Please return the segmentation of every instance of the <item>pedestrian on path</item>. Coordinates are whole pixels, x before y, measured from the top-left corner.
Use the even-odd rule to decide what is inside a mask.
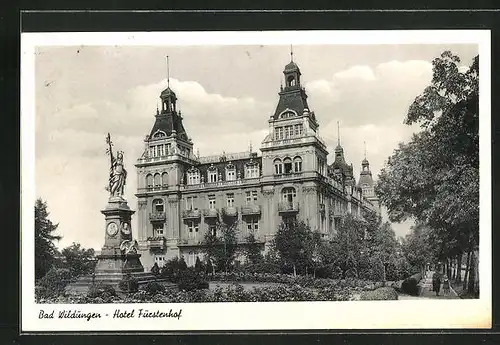
[[[443,291],[445,295],[448,295],[450,291],[450,283],[448,278],[445,274],[443,281]]]
[[[441,278],[440,274],[436,272],[433,276],[432,279],[433,291],[437,292],[436,293],[436,296],[440,296],[439,295],[441,284]]]

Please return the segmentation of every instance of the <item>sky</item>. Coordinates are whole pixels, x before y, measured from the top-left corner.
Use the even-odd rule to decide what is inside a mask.
[[[35,118],[35,171],[36,195],[47,201],[51,221],[59,223],[58,232],[63,238],[57,245],[61,249],[75,242],[99,250],[104,242],[104,216],[99,212],[106,206],[108,194],[104,189],[107,183],[109,159],[106,155],[105,135],[110,132],[116,149],[125,151],[125,164],[128,174],[125,195],[132,209],[137,209],[136,189],[137,179],[134,163],[144,150],[144,139],[153,125],[160,93],[167,85],[166,55],[170,62],[170,86],[178,96],[178,108],[182,112],[185,128],[201,155],[247,151],[251,142],[255,151],[268,133],[268,119],[275,109],[284,67],[290,60],[289,45],[219,46],[198,46],[100,46],[40,47],[36,49],[35,72],[36,113]],[[339,121],[341,141],[347,161],[352,162],[357,179],[364,154],[364,141],[374,179],[399,143],[406,141],[420,128],[403,124],[409,106],[432,80],[432,60],[446,50],[450,50],[461,58],[462,68],[466,68],[478,52],[477,46],[472,44],[438,45],[401,45],[293,45],[294,60],[302,71],[301,81],[308,95],[308,102],[320,125],[319,134],[326,142],[330,153],[328,164],[333,161],[333,150],[337,142],[337,121]],[[397,236],[404,236],[409,230],[411,222],[392,224]],[[137,234],[137,217],[133,217],[133,235]]]

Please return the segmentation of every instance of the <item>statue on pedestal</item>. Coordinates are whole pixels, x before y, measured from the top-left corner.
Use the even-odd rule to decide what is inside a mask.
[[[123,198],[124,193],[124,189],[126,182],[127,172],[124,167],[123,158],[123,151],[118,151],[116,157],[114,155],[112,149],[113,144],[110,137],[109,132],[106,138],[106,142],[108,146],[106,153],[110,155],[110,169],[109,184],[105,189],[110,192],[110,198],[116,197]]]

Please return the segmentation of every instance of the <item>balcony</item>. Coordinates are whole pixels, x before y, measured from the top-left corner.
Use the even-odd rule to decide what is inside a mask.
[[[226,216],[236,217],[238,215],[238,211],[236,207],[227,207],[223,208],[223,214]]]
[[[147,240],[147,244],[149,248],[154,249],[158,249],[162,250],[165,249],[165,237],[159,236],[155,237],[148,237]]]
[[[166,219],[166,213],[164,212],[156,212],[154,213],[150,213],[149,216],[150,221],[157,221],[155,222],[161,221],[165,221]]]
[[[178,246],[192,246],[201,245],[202,243],[202,239],[196,238],[190,238],[188,239],[179,239],[178,242]]]
[[[261,213],[261,209],[260,205],[256,205],[250,204],[252,205],[245,205],[241,207],[241,211],[242,215],[260,215]]]
[[[278,205],[278,210],[280,214],[287,214],[298,213],[299,209],[298,203],[296,202],[280,202]]]
[[[201,217],[201,213],[200,210],[196,209],[191,209],[187,210],[184,210],[182,213],[182,218],[185,219],[198,219]]]
[[[217,218],[218,216],[218,210],[214,208],[211,208],[203,210],[203,214],[205,218]]]

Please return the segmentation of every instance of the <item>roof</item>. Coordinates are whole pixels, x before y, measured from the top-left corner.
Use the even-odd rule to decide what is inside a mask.
[[[372,177],[371,172],[363,172],[363,170],[360,174],[359,182],[358,183],[358,187],[362,187],[363,184],[367,184],[368,186],[373,187],[374,186],[374,182]]]
[[[298,66],[295,62],[292,61],[286,65],[284,71],[284,72],[299,71],[300,73],[300,70]]]
[[[175,92],[171,89],[169,88],[171,87],[168,87],[162,91],[160,95],[160,97],[161,97],[164,98],[162,97],[173,96],[175,98],[176,96]]]
[[[182,122],[182,118],[174,112],[170,112],[168,113],[164,113],[156,115],[156,119],[150,134],[151,139],[155,133],[159,130],[164,131],[168,137],[172,134],[172,131],[174,128],[178,135],[186,132],[183,126]]]
[[[279,93],[280,97],[275,112],[273,116],[274,120],[278,119],[280,114],[287,109],[291,109],[297,113],[297,115],[301,116],[306,108],[310,109],[307,102],[307,96],[304,89],[300,88],[295,88],[290,90],[286,90]]]
[[[236,175],[239,171],[242,179],[244,177],[244,173],[245,165],[251,162],[258,163],[260,171],[262,171],[262,157],[257,156],[253,157],[249,157],[241,159],[237,159],[229,161],[230,160],[216,162],[212,163],[205,163],[197,165],[194,167],[200,171],[200,175],[204,176],[206,182],[208,182],[207,172],[212,165],[217,169],[218,174],[220,173],[222,178],[222,182],[226,180],[225,167],[230,163],[234,165],[236,169]],[[232,155],[230,154],[226,154],[227,156]],[[185,183],[188,181],[184,181]]]

